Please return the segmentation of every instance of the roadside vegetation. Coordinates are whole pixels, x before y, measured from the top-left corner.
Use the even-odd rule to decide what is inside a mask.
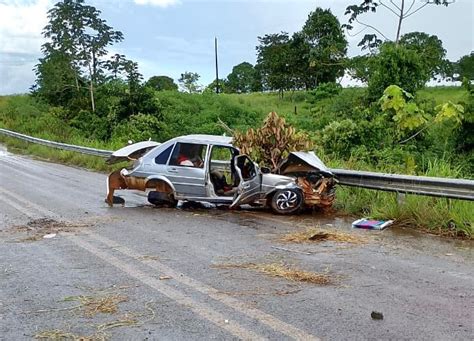
[[[108,47],[124,39],[122,33],[111,28],[100,17],[100,11],[80,0],[65,0],[57,3],[49,12],[49,23],[43,32],[49,41],[42,46],[43,55],[35,69],[37,79],[29,95],[0,96],[0,127],[51,140],[103,149],[116,150],[131,141],[152,139],[160,142],[184,134],[229,134],[230,129],[240,137],[250,128],[259,128],[269,112],[275,112],[309,141],[316,153],[331,167],[407,174],[474,179],[474,54],[467,55],[454,62],[448,61],[441,41],[438,37],[422,32],[399,34],[392,40],[372,34],[365,35],[359,44],[365,53],[349,59],[344,30],[352,30],[358,16],[379,15],[372,8],[378,1],[367,1],[348,7],[349,23],[342,25],[330,11],[319,8],[309,14],[300,31],[290,35],[284,32],[258,37],[256,66],[244,61],[236,66],[226,78],[203,87],[199,83],[199,74],[184,71],[177,85],[171,77],[159,75],[144,81],[137,64],[122,55],[108,56]],[[474,234],[474,204],[470,202],[408,195],[401,199],[394,194],[339,186],[335,208],[338,212],[375,218],[396,219],[398,224],[415,227],[438,234],[471,238]],[[109,170],[102,159],[30,144],[0,136],[0,141],[17,150],[61,162],[103,171]],[[424,87],[430,79],[449,79],[463,81],[460,87]],[[338,81],[346,73],[367,85],[357,88],[342,88]],[[450,5],[445,1],[435,1],[432,5]]]

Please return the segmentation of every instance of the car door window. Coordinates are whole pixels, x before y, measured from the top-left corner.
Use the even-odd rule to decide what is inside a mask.
[[[183,143],[177,142],[174,149],[170,160],[169,165],[174,166],[188,167],[197,168],[203,168],[204,164],[205,156],[207,145],[201,144],[187,143]]]
[[[157,156],[156,155],[155,162],[157,164],[166,164],[168,160],[174,145],[171,145],[162,152]]]

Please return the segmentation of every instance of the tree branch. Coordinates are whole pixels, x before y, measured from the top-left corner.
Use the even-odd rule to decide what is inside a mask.
[[[389,10],[398,17],[401,15],[398,13],[390,7],[383,3],[382,0],[380,0],[380,5],[381,5]]]
[[[371,25],[360,22],[357,18],[356,21],[356,22],[360,24],[361,25],[365,26],[372,29],[377,32],[387,40],[391,40],[386,36],[379,30],[373,26]]]
[[[402,141],[399,142],[399,144],[403,144],[409,141],[417,136],[431,126],[433,124],[427,124],[426,126],[417,132],[406,139]]]
[[[360,30],[356,33],[355,34],[351,34],[349,30],[346,30],[348,35],[348,36],[353,37],[354,37],[360,34],[369,28],[369,27],[366,26]]]
[[[399,10],[401,10],[401,8],[392,0],[389,1]]]
[[[412,2],[410,6],[406,12],[407,13],[411,12],[410,11],[413,7],[415,3],[415,0],[412,0]]]
[[[429,4],[429,2],[426,2],[426,3],[422,5],[410,13],[406,12],[406,15],[403,16],[403,19],[407,18],[412,15],[416,13],[423,8]]]
[[[224,122],[219,118],[218,117],[218,122],[216,124],[221,127],[226,131],[232,136],[234,135],[234,130],[233,130]]]

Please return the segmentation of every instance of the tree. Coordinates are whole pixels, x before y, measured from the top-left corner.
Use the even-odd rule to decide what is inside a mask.
[[[289,54],[288,59],[290,78],[290,82],[292,89],[304,89],[308,90],[317,86],[317,72],[315,67],[311,67],[310,56],[311,47],[307,40],[306,36],[301,32],[295,32],[293,35],[289,43]]]
[[[445,58],[446,56],[446,51],[443,47],[442,41],[437,36],[428,34],[423,32],[412,32],[402,36],[399,41],[400,45],[407,47],[407,48],[415,51],[421,58],[427,72],[429,72],[432,78],[438,75],[442,75],[446,74],[445,67],[448,62]]]
[[[414,93],[423,87],[425,83],[429,80],[431,75],[425,66],[421,56],[415,51],[404,46],[389,42],[387,42],[381,45],[379,54],[372,59],[369,65],[371,74],[368,83],[369,98],[373,100],[378,99],[386,88],[391,85],[396,85],[410,93]]]
[[[178,90],[178,86],[174,81],[173,79],[167,76],[153,76],[146,82],[146,86],[150,87],[158,91],[168,90],[170,91],[174,91]]]
[[[304,38],[310,49],[310,53],[309,57],[310,67],[314,72],[316,79],[316,85],[319,83],[335,82],[337,78],[344,75],[344,61],[346,54],[348,44],[340,24],[336,16],[333,15],[329,9],[324,10],[318,7],[315,11],[310,13],[302,31]],[[304,52],[304,44],[302,49]]]
[[[127,62],[125,55],[117,54],[113,55],[109,60],[104,62],[103,64],[106,69],[110,72],[112,73],[111,79],[117,80],[121,74],[125,71],[125,66]]]
[[[260,44],[256,47],[257,51],[257,64],[264,86],[270,89],[279,91],[281,96],[283,95],[283,91],[291,88],[290,75],[289,76],[290,65],[290,61],[289,57],[290,53],[290,40],[287,32],[283,32],[275,34],[269,34],[258,38]]]
[[[219,79],[218,81],[219,89],[219,93],[231,93],[234,91],[231,91],[228,85],[228,81],[225,79]],[[209,93],[216,93],[217,85],[217,84],[216,80],[214,80],[205,88],[204,92]]]
[[[182,74],[178,81],[183,89],[189,93],[195,93],[199,92],[201,87],[197,83],[200,77],[201,76],[197,73],[190,72],[186,72]]]
[[[358,5],[351,5],[346,8],[345,15],[349,15],[348,24],[342,25],[349,32],[353,30],[356,23],[360,28],[358,32],[353,35],[357,35],[368,30],[372,31],[372,33],[366,33],[358,45],[364,49],[369,48],[371,50],[379,46],[382,42],[382,38],[387,41],[391,41],[388,36],[376,27],[366,22],[361,21],[360,17],[367,13],[376,13],[379,7],[383,8],[393,15],[397,18],[397,23],[395,39],[393,41],[398,44],[400,38],[402,25],[404,20],[420,11],[428,5],[442,5],[446,6],[455,1],[451,0],[435,0],[423,1],[424,4],[416,5],[416,0],[392,0],[388,1],[384,0],[364,0]]]
[[[246,93],[252,91],[252,87],[254,82],[255,76],[255,70],[252,64],[247,62],[243,62],[233,67],[232,72],[227,76],[227,80],[228,80],[227,84],[229,91],[233,92],[242,93]]]
[[[455,63],[454,67],[454,71],[459,75],[457,79],[462,80],[465,78],[470,81],[470,80],[474,80],[474,52],[471,52],[470,55],[466,55],[462,57]]]
[[[57,51],[53,51],[43,58],[41,58],[39,63],[36,67],[35,72],[37,78],[36,83],[32,88],[34,94],[43,98],[49,103],[55,106],[62,106],[71,102],[74,98],[81,97],[83,80],[77,76],[78,70],[74,69],[73,65],[68,55]]]
[[[100,16],[101,12],[92,6],[84,5],[84,0],[65,0],[55,4],[53,8],[48,11],[48,16],[49,22],[44,28],[43,33],[48,42],[42,45],[42,52],[47,56],[57,52],[61,53],[69,59],[71,63],[71,67],[76,73],[75,78],[77,90],[79,90],[79,80],[83,75],[83,71],[87,74],[92,112],[95,111],[94,91],[94,87],[100,76],[103,70],[101,68],[102,63],[101,58],[107,54],[107,46],[120,41],[123,39],[123,34],[118,31],[114,31]]]

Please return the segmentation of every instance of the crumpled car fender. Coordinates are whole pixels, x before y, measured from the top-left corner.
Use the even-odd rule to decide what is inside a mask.
[[[303,189],[295,183],[286,183],[288,184],[283,184],[277,185],[270,191],[265,195],[267,198],[273,196],[274,193],[280,190],[285,189],[293,189],[301,191],[303,191]]]

